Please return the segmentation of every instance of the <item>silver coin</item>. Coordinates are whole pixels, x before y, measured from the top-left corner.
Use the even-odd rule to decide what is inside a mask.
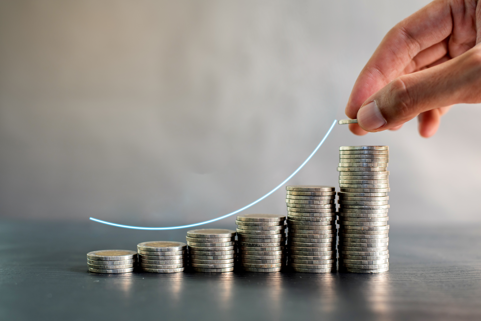
[[[108,260],[93,260],[89,258],[87,258],[87,263],[90,263],[96,265],[111,265],[113,266],[118,265],[133,264],[137,261],[136,259],[120,260],[114,260],[116,261]]]
[[[335,257],[336,253],[335,249],[331,249],[333,250],[328,250],[315,252],[309,251],[295,251],[291,253],[289,253],[289,257],[294,257],[292,256],[301,257],[319,257],[328,256],[332,254],[333,252]]]
[[[167,269],[159,268],[148,268],[144,267],[141,269],[145,272],[156,273],[175,273],[182,272],[184,271],[184,267],[180,268]]]
[[[131,260],[137,257],[137,252],[133,251],[125,250],[97,250],[99,251],[94,251],[87,253],[87,258],[93,260],[106,261],[127,260]]]
[[[284,221],[257,221],[253,222],[245,221],[235,221],[236,225],[241,226],[251,227],[252,226],[280,226],[284,225]]]
[[[389,209],[366,210],[364,209],[355,209],[350,208],[346,209],[340,209],[338,213],[339,217],[344,216],[348,214],[351,215],[353,214],[358,215],[366,214],[369,215],[388,215]]]
[[[281,246],[285,244],[285,242],[269,243],[256,243],[240,242],[240,246],[243,247],[265,247],[263,248],[270,247],[274,247]]]
[[[305,191],[301,192],[293,191],[287,191],[286,193],[287,197],[292,196],[313,196],[324,197],[331,196],[331,197],[335,196],[336,192],[335,191],[329,192],[309,192]]]
[[[288,218],[288,223],[289,221],[293,221],[300,222],[298,221],[311,222],[331,222],[335,220],[336,219],[336,215],[324,216],[303,216],[289,215]]]
[[[331,192],[335,191],[335,187],[330,186],[312,185],[293,185],[289,186],[285,186],[287,191],[306,192]]]
[[[310,253],[319,252],[323,252],[332,250],[336,247],[334,246],[336,245],[327,243],[325,246],[321,247],[308,247],[294,246],[290,246],[289,248],[289,252],[296,253],[307,253],[312,252]]]
[[[343,224],[342,229],[346,231],[352,230],[371,231],[382,231],[389,230],[389,225],[383,226],[348,226],[344,225]]]
[[[252,226],[248,226],[238,225],[238,229],[245,230],[249,230],[268,231],[281,231],[285,229],[285,227],[284,225],[280,226],[264,226],[260,225]]]
[[[264,269],[277,268],[282,267],[282,263],[261,264],[243,262],[242,265],[245,268],[259,268]]]
[[[218,256],[231,255],[234,253],[234,249],[233,248],[226,251],[220,250],[204,250],[201,248],[195,249],[197,248],[191,248],[190,251],[191,257],[192,255],[199,256]]]
[[[244,235],[248,235],[252,234],[257,235],[263,235],[284,234],[284,229],[280,231],[272,230],[251,230],[239,229],[240,228],[236,229],[237,233],[243,236]]]
[[[284,255],[284,250],[282,249],[283,250],[278,250],[260,251],[256,251],[242,250],[240,254],[241,254],[242,257],[251,256],[262,256],[266,257],[279,256]]]
[[[340,234],[339,236],[343,238],[352,238],[361,240],[362,239],[370,240],[387,238],[389,234],[388,233],[384,234],[371,235],[361,234],[345,233],[347,234]]]
[[[339,158],[340,163],[350,164],[351,163],[388,163],[388,158],[386,157],[375,157],[365,158],[367,157],[359,158],[346,158],[340,157],[340,160]]]
[[[339,222],[339,224],[343,226],[364,226],[368,227],[385,226],[387,225],[387,221],[375,222],[365,222],[351,221],[347,221],[344,220]]]
[[[330,209],[335,208],[335,204],[334,203],[326,204],[315,205],[309,204],[299,204],[289,203],[287,205],[289,209],[293,208],[297,208],[316,209]]]
[[[235,236],[235,231],[228,229],[197,229],[193,230],[187,231],[187,236],[191,238],[230,238]]]
[[[114,269],[108,269],[90,268],[89,266],[88,271],[90,272],[102,274],[113,274],[128,273],[133,272],[134,268],[132,267],[133,268]]]
[[[285,235],[283,234],[275,234],[265,235],[259,234],[261,235],[255,234],[251,235],[238,235],[239,240],[257,240],[270,239],[274,240],[279,239],[279,240],[285,238]]]
[[[339,168],[347,168],[351,169],[355,168],[361,170],[377,168],[387,168],[389,163],[380,163],[382,162],[370,163],[361,162],[353,163],[354,162],[348,163],[341,162],[337,164]]]
[[[198,248],[203,247],[201,248],[208,247],[227,247],[234,246],[235,242],[214,243],[196,243],[189,241],[187,241],[188,246],[191,247]]]
[[[139,265],[143,268],[154,269],[172,269],[183,268],[184,264],[163,265],[157,264],[152,264],[142,263]]]
[[[342,250],[342,254],[341,252],[340,255],[361,255],[365,256],[382,255],[388,255],[390,251],[386,250],[369,249],[365,249],[361,251],[353,250]]]
[[[285,257],[285,253],[283,253],[276,255],[271,255],[269,252],[269,255],[253,255],[241,254],[240,257],[243,261],[244,259],[251,260],[257,260],[261,259],[270,260],[279,260],[284,258]]]
[[[240,242],[247,243],[274,243],[281,244],[285,243],[286,239],[286,237],[282,237],[284,238],[269,239],[265,238],[259,239],[261,238],[240,238],[238,244],[242,243]]]
[[[286,199],[286,203],[288,206],[293,205],[303,204],[314,205],[329,205],[333,206],[331,204],[335,203],[335,199],[325,200],[300,200]]]
[[[340,125],[353,124],[357,124],[358,122],[358,120],[356,119],[342,119],[344,120],[339,120],[338,123]]]
[[[343,258],[339,261],[346,264],[369,265],[374,265],[385,264],[389,263],[389,259],[385,259],[369,260],[359,260]]]
[[[223,273],[230,272],[234,271],[234,267],[224,268],[203,268],[193,267],[193,270],[196,272],[209,273]]]
[[[241,254],[242,253],[254,253],[255,251],[260,252],[265,252],[284,251],[284,246],[278,246],[274,247],[240,247]]]
[[[382,172],[387,171],[387,166],[383,167],[346,167],[338,166],[337,170],[340,172]]]
[[[139,262],[143,264],[162,265],[174,265],[183,264],[185,261],[185,259],[181,259],[179,260],[142,260]]]
[[[301,234],[308,235],[319,235],[326,234],[335,233],[336,229],[334,228],[330,229],[332,230],[292,230],[288,233],[291,235],[292,233],[293,237],[295,235],[303,235]]]
[[[179,251],[161,252],[150,251],[138,250],[138,254],[140,255],[157,256],[174,256],[183,255],[186,251],[186,249]]]
[[[334,254],[326,255],[313,256],[301,255],[290,255],[289,257],[293,262],[307,260],[317,261],[322,260],[332,260],[336,259],[336,254],[335,252],[331,252]]]
[[[389,217],[387,216],[376,218],[363,218],[351,217],[347,217],[341,216],[339,220],[339,223],[346,222],[387,222],[389,219]]]
[[[296,208],[287,208],[288,214],[288,216],[291,215],[314,216],[319,216],[334,215],[336,211],[336,207],[335,204],[332,208],[322,209],[316,209]]]
[[[282,215],[272,214],[243,214],[238,216],[237,216],[236,220],[238,221],[255,222],[259,222],[278,221],[283,221],[286,217]]]
[[[341,187],[341,192],[352,193],[387,193],[391,191],[391,189],[389,188],[351,188],[343,187],[342,189]]]
[[[289,238],[289,244],[292,245],[301,244],[320,243],[331,243],[336,241],[336,235],[332,235],[331,237],[321,238],[296,238],[298,237]]]
[[[274,268],[264,268],[266,269],[261,268],[257,268],[243,267],[243,270],[246,272],[263,272],[267,273],[274,272],[280,272],[282,269],[282,267]]]
[[[189,242],[198,243],[223,243],[234,242],[235,240],[235,238],[234,237],[226,238],[193,238],[186,236],[187,243],[189,246]]]
[[[351,196],[351,194],[348,194],[344,193],[339,195],[339,201],[389,201],[389,196],[380,196],[376,197],[370,196]]]
[[[339,155],[384,155],[388,156],[389,155],[389,151],[385,150],[384,151],[382,150],[340,150],[339,153]]]
[[[287,200],[328,200],[334,200],[335,198],[335,194],[324,196],[299,196],[287,194],[286,197]]]
[[[330,240],[332,241],[324,242],[319,242],[315,243],[313,242],[309,243],[303,242],[292,242],[289,244],[290,248],[299,248],[303,247],[316,248],[323,248],[330,247],[334,246],[335,240]],[[366,243],[362,243],[360,244],[364,244]]]
[[[389,242],[389,240],[379,241],[370,241],[358,242],[354,241],[351,239],[347,239],[341,238],[339,245],[343,247],[361,247],[365,248],[374,247],[387,247]]]
[[[346,235],[354,234],[359,235],[363,234],[364,235],[377,235],[388,234],[390,230],[374,231],[356,230],[346,230],[342,228],[342,225],[339,230],[339,235],[343,237]]]
[[[387,218],[389,217],[387,211],[386,213],[376,214],[370,214],[350,213],[339,213],[339,220],[346,219],[354,219],[358,218],[373,219]]]
[[[293,268],[295,272],[306,273],[326,273],[335,272],[335,268],[334,267],[330,268],[320,269],[300,268],[296,267],[294,268]]]
[[[232,251],[234,250],[234,246],[218,247],[200,247],[194,246],[196,247],[189,246],[189,250],[196,249],[207,251]]]
[[[371,247],[353,246],[345,246],[341,244],[340,246],[339,244],[339,250],[340,252],[347,251],[384,251],[388,250],[388,246],[380,247],[381,246],[375,247]]]
[[[388,263],[384,264],[369,264],[363,265],[365,264],[359,264],[343,263],[342,266],[345,267],[361,269],[382,269],[390,267]]]
[[[316,231],[323,230],[329,230],[333,229],[333,224],[321,225],[296,225],[290,224],[289,226],[289,230],[292,231],[297,232],[307,230],[318,230]]]
[[[234,253],[230,254],[232,255],[221,255],[217,256],[209,255],[192,255],[190,256],[190,260],[198,261],[213,260],[217,261],[218,260],[233,260],[235,257]]]
[[[284,264],[284,258],[275,260],[259,259],[244,259],[244,258],[240,260],[243,265],[244,263],[251,264]]]
[[[289,233],[289,239],[295,238],[300,239],[318,239],[336,237],[337,234],[335,229],[334,231],[322,231],[326,233],[318,234],[303,234]]]
[[[378,273],[383,273],[389,271],[389,266],[388,268],[382,269],[368,269],[370,270],[364,269],[344,268],[345,273],[346,272],[353,273],[367,273],[371,274]]]
[[[291,263],[288,265],[295,268],[308,269],[313,269],[311,268],[318,269],[323,269],[332,268],[334,264],[335,263],[317,264],[305,264]]]
[[[339,178],[339,183],[344,184],[389,184],[389,178],[387,177],[383,178],[371,179],[372,178],[365,179],[361,178],[358,176],[352,176],[344,177],[344,176]]]
[[[389,159],[389,154],[340,154],[339,157],[341,159],[378,159]]]
[[[96,264],[88,263],[88,267],[94,269],[130,269],[134,267],[134,265],[133,263],[121,265],[110,265]]]
[[[360,209],[371,210],[389,209],[390,207],[390,205],[389,204],[385,205],[355,205],[340,203],[340,208],[345,209]]]
[[[136,248],[140,251],[147,252],[170,252],[181,251],[186,248],[186,244],[181,242],[167,241],[148,241],[150,242],[145,242],[139,243]]]
[[[341,189],[347,188],[364,189],[381,189],[388,188],[391,186],[388,184],[375,184],[370,185],[366,184],[339,184]]]
[[[332,218],[336,216],[336,212],[334,211],[329,211],[325,212],[321,212],[323,213],[315,212],[310,212],[306,213],[300,212],[289,212],[288,214],[288,218],[296,219],[298,220],[302,218],[313,218],[317,219],[328,218]]]
[[[388,151],[390,147],[386,146],[340,146],[339,150],[342,151],[362,150],[377,151]]]
[[[203,264],[195,262],[191,262],[190,264],[192,267],[201,268],[214,268],[216,269],[233,267],[234,265],[233,261],[232,263],[217,264],[209,263],[207,263]]]
[[[191,265],[192,263],[199,264],[232,264],[234,263],[234,259],[216,260],[200,260],[192,258],[191,259]]]
[[[334,221],[336,220],[322,221],[294,221],[292,220],[288,222],[288,226],[291,227],[299,227],[301,228],[305,226],[309,226],[313,227],[318,226],[329,226],[336,222]]]
[[[355,172],[356,171],[350,172],[346,172],[346,171],[338,173],[340,179],[361,179],[360,176],[365,176],[370,177],[365,179],[377,179],[379,178],[388,179],[390,173],[387,169],[386,171],[374,172],[366,171],[368,172],[361,172],[363,171]]]

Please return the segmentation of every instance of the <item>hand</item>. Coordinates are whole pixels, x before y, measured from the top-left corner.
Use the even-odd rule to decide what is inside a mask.
[[[358,119],[358,124],[350,124],[350,130],[357,135],[386,130],[397,130],[406,122],[418,115],[420,136],[427,137],[434,135],[440,125],[440,117],[447,112],[451,105],[461,103],[481,103],[481,0],[436,0],[395,26],[385,37],[359,76],[355,84],[345,111],[348,117]]]

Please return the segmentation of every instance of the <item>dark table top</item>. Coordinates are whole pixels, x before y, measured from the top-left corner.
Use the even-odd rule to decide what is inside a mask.
[[[138,273],[127,275],[101,275],[88,273],[86,267],[86,253],[93,250],[115,248],[135,250],[137,242],[154,240],[185,240],[185,230],[154,232],[142,232],[108,227],[93,223],[24,222],[0,221],[0,320],[135,320],[142,319],[175,320],[434,320],[481,319],[481,226],[409,227],[390,226],[390,272],[373,275],[340,273],[318,274],[292,273],[237,273],[212,275],[196,273],[160,274]]]

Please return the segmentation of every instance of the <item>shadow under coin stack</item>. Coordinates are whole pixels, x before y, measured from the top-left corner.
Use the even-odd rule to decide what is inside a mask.
[[[240,258],[240,264],[243,270],[247,272],[280,272],[285,265],[285,244],[286,240],[285,235],[285,216],[272,214],[245,214],[237,216],[236,220]]]
[[[286,200],[288,212],[288,255],[289,265],[295,272],[318,273],[324,273],[331,272],[336,270],[336,222],[335,187],[325,186],[318,186],[301,185],[297,186],[287,186],[287,193]]]
[[[87,260],[89,272],[98,273],[112,273],[110,274],[128,273],[133,272],[137,261],[137,253],[133,251],[125,250],[100,250],[87,253]]]
[[[340,226],[339,237],[339,251],[340,255],[339,262],[341,271],[357,273],[381,273],[389,270],[388,234],[389,230],[388,220],[389,198],[389,173],[387,169],[389,158],[389,151],[388,146],[344,146],[340,148],[339,181],[340,185],[339,202],[339,222]]]
[[[222,272],[231,272],[234,270],[235,260],[235,231],[226,229],[198,229],[194,230],[188,231],[186,237],[190,255],[190,264],[193,270],[197,272],[213,272],[217,273]]]
[[[140,266],[143,272],[160,273],[175,273],[184,271],[186,244],[181,242],[169,241],[151,241],[137,244],[138,253],[140,258]]]

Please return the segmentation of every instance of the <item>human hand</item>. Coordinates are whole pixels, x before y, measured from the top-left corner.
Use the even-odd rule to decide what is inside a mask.
[[[440,125],[440,117],[447,112],[451,105],[461,103],[481,103],[481,0],[436,0],[398,24],[387,34],[360,74],[354,86],[345,111],[348,117],[358,119],[358,124],[349,125],[352,132],[359,135],[386,130],[397,130],[406,122],[417,116],[419,120],[419,131],[421,136],[428,137],[434,135]]]

